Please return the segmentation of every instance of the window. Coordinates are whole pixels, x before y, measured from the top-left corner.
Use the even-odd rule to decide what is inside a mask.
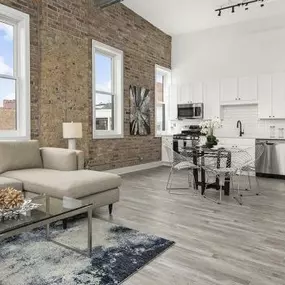
[[[166,119],[169,118],[169,113],[170,108],[169,104],[171,83],[171,70],[159,66],[155,66],[155,106],[156,132],[156,136],[160,136],[166,133],[167,133],[169,125],[169,121]]]
[[[93,138],[119,138],[123,137],[123,52],[114,48],[105,45],[96,41],[92,41],[93,65]]]
[[[30,63],[29,50],[29,15],[23,13],[0,4],[0,139],[30,139],[30,98],[29,94],[30,88],[29,61]]]

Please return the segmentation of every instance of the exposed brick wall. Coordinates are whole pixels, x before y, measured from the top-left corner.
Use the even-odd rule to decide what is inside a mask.
[[[155,63],[169,68],[171,63],[171,38],[121,4],[115,5],[103,10],[99,10],[92,6],[91,1],[87,0],[41,0],[39,4],[35,4],[30,1],[0,0],[0,3],[6,4],[20,10],[31,14],[32,70],[37,72],[32,77],[32,126],[33,138],[38,138],[42,145],[66,147],[67,143],[62,137],[62,121],[79,121],[83,123],[83,131],[84,137],[79,143],[93,167],[97,169],[107,169],[133,165],[160,160],[161,154],[161,140],[154,137],[154,115]],[[113,140],[92,140],[92,75],[91,71],[92,59],[91,43],[92,39],[100,41],[124,51],[124,128],[125,138]],[[129,85],[139,85],[148,88],[152,91],[151,118],[151,135],[146,137],[136,137],[130,136],[129,123]]]

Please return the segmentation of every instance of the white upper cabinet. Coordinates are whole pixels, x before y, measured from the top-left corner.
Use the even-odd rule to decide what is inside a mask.
[[[258,89],[259,119],[285,119],[284,104],[285,106],[285,73],[277,73],[272,75],[263,75],[259,76],[258,81]]]
[[[201,103],[203,99],[203,86],[202,82],[198,82],[194,83],[190,83],[186,85],[184,85],[179,88],[178,89],[178,97],[177,95],[178,100],[178,104],[186,104],[197,103]]]
[[[280,73],[272,75],[272,97],[271,101],[272,105],[272,118],[277,119],[284,119],[285,117],[285,113],[284,109],[285,103],[285,73]]]
[[[257,104],[258,95],[257,88],[258,90],[258,85],[257,76],[254,76],[250,77],[245,77],[239,78],[238,83],[238,100],[243,101],[252,102],[256,102]]]
[[[204,82],[203,91],[204,99],[203,97],[204,107],[204,118],[207,119],[211,119],[216,117],[220,117],[220,104],[219,100],[220,94],[220,84],[218,80],[214,81],[210,81]]]
[[[258,78],[258,114],[260,119],[266,119],[270,118],[272,114],[271,99],[271,75],[260,75]]]
[[[191,98],[193,103],[202,103],[203,101],[203,83],[201,82],[196,82],[198,83],[193,83],[192,86],[192,98]]]
[[[237,78],[224,78],[226,79],[222,79],[221,82],[220,99],[221,103],[227,103],[236,102],[238,99],[238,82]]]
[[[257,104],[257,100],[258,96],[257,87],[258,84],[256,76],[248,76],[250,77],[230,78],[226,78],[221,80],[221,105],[228,105],[249,104]]]

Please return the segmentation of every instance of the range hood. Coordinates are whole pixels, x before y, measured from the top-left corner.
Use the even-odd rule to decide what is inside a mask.
[[[111,5],[122,2],[124,0],[93,0],[94,5],[97,7],[101,8],[105,8]]]

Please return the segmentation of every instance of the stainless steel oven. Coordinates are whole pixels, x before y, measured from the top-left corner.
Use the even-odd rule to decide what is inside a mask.
[[[178,118],[179,120],[186,119],[203,119],[203,103],[194,103],[192,104],[178,104]]]

